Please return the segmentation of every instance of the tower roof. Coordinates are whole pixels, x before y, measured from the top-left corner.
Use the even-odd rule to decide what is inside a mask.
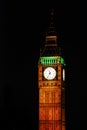
[[[54,10],[52,7],[50,14],[50,23],[48,29],[46,33],[45,40],[45,46],[43,50],[41,52],[41,56],[55,56],[60,55],[60,48],[58,47],[57,40],[58,36],[57,35],[56,28],[54,22]]]
[[[54,19],[54,9],[52,8],[50,12],[50,23],[48,29],[46,33],[46,36],[52,36],[57,35],[56,30]]]

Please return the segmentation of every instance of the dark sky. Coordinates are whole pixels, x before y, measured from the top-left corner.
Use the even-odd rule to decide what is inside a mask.
[[[1,33],[0,44],[0,55],[1,53],[0,60],[0,106],[1,110],[0,115],[0,119],[2,122],[2,128],[6,127],[7,128],[16,128],[29,129],[30,126],[32,130],[38,129],[38,99],[37,68],[37,64],[39,56],[40,47],[44,46],[44,38],[46,30],[49,24],[49,14],[51,8],[53,7],[55,11],[55,22],[57,31],[59,37],[58,42],[60,45],[62,50],[62,54],[65,59],[66,63],[66,80],[67,84],[66,89],[66,99],[67,121],[67,130],[74,129],[79,129],[83,127],[85,128],[86,120],[84,118],[87,112],[86,101],[87,96],[86,87],[86,71],[87,62],[86,64],[87,56],[86,58],[87,30],[87,24],[86,15],[87,9],[85,1],[77,2],[75,0],[71,1],[55,1],[51,2],[50,0],[46,1],[34,1],[30,2],[26,1],[8,1],[0,0],[0,22],[1,20],[0,29]]]

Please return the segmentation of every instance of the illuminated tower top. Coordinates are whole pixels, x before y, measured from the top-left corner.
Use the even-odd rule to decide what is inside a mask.
[[[41,56],[56,56],[60,55],[60,48],[56,46],[58,46],[57,41],[58,38],[55,25],[54,22],[54,11],[52,8],[50,15],[50,24],[46,33],[45,40],[45,47],[43,51],[41,51]]]
[[[65,65],[65,62],[61,55],[61,49],[58,44],[58,36],[56,30],[56,28],[54,22],[54,11],[52,8],[50,15],[50,23],[46,33],[45,40],[45,44],[44,48],[40,49],[40,58],[38,63],[43,64],[41,65],[46,65],[51,64],[49,65],[56,64],[61,64]]]
[[[57,35],[56,28],[54,22],[54,10],[52,8],[50,15],[50,24],[46,33],[46,36],[55,36],[55,38],[54,38],[57,42]],[[47,40],[47,37],[46,38]]]

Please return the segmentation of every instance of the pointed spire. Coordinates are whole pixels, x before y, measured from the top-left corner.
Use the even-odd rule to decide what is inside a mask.
[[[50,11],[50,20],[49,18],[50,22],[48,29],[46,33],[45,40],[45,46],[43,50],[41,51],[40,56],[43,56],[41,57],[46,56],[58,56],[60,52],[59,47],[57,43],[57,38],[58,38],[55,25],[54,22],[55,24],[54,14],[54,10],[53,7]]]
[[[56,46],[57,40],[57,35],[55,26],[54,21],[55,21],[54,18],[54,9],[52,8],[50,12],[50,23],[48,29],[46,33],[46,44],[44,45],[48,46],[53,44],[54,45],[55,44]],[[51,44],[50,45],[50,43],[51,43]]]
[[[54,14],[54,9],[52,7],[51,12],[52,17]]]
[[[54,9],[52,7],[51,12],[51,18],[50,23],[50,27],[54,27]]]
[[[50,12],[50,23],[47,31],[46,34],[47,35],[51,36],[52,35],[56,35],[56,31],[54,21],[54,9],[52,8]]]

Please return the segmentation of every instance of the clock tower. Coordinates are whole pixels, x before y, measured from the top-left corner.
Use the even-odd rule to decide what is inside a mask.
[[[57,33],[56,33],[54,24],[53,19],[53,10],[51,13],[51,20],[50,25],[46,34],[45,39],[45,45],[43,49],[41,50],[40,55],[38,62],[38,79],[39,97],[39,130],[66,130],[65,119],[65,62],[62,56],[61,57],[60,49],[58,45],[58,38]]]

